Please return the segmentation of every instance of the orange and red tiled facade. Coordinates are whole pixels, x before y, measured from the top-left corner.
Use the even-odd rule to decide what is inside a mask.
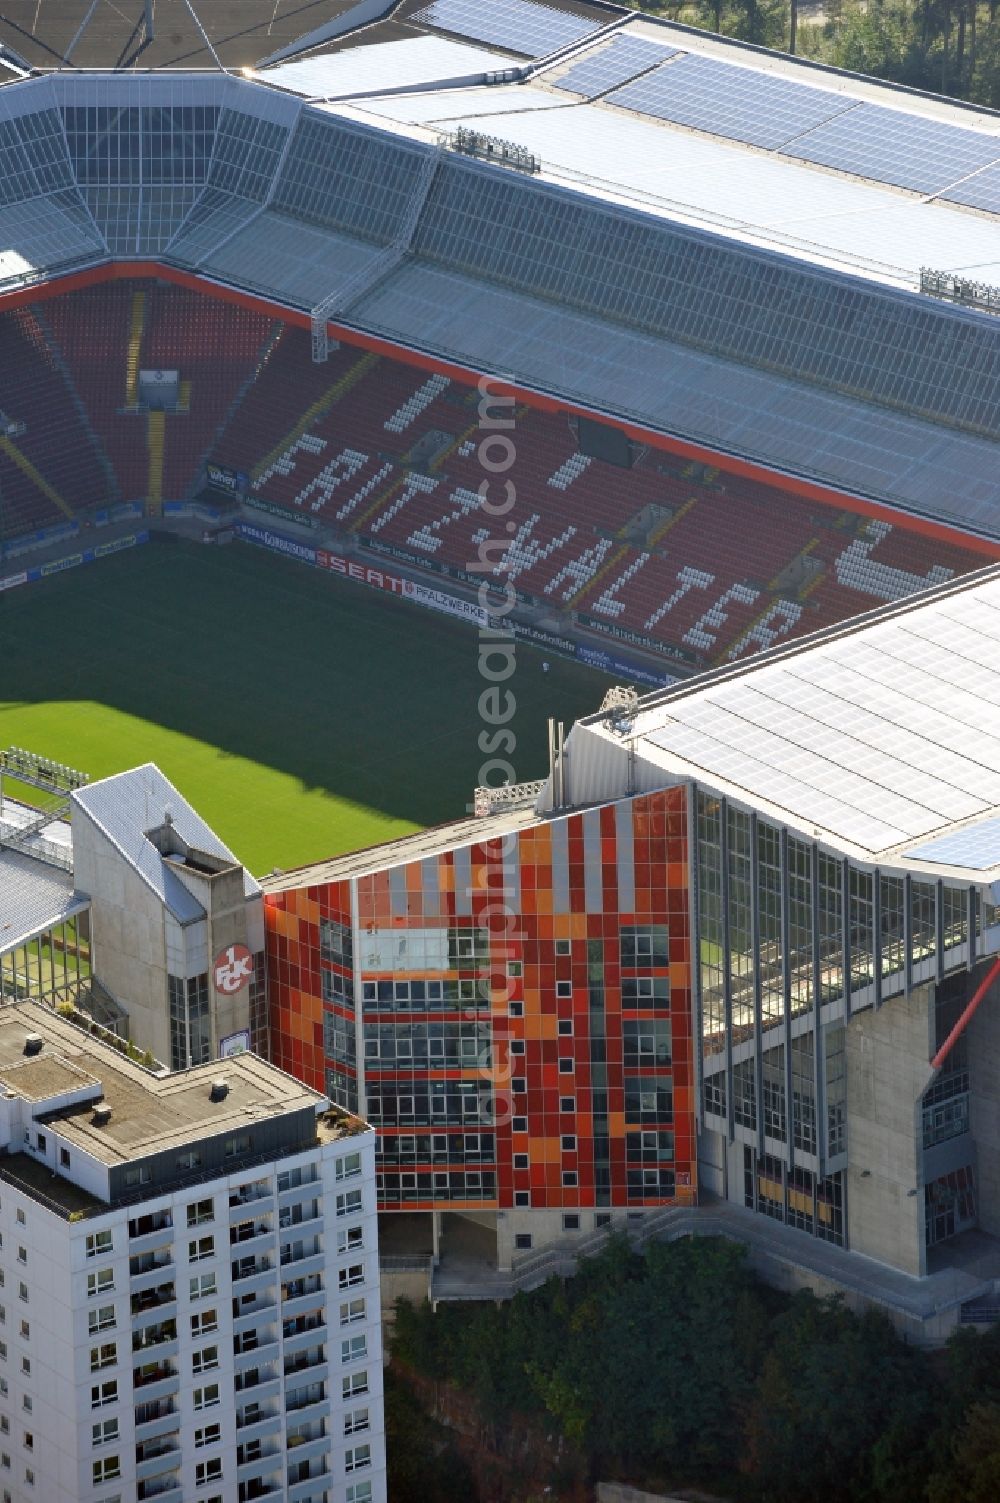
[[[287,888],[266,893],[271,1051],[273,1062],[368,1118],[379,1130],[379,1196],[382,1210],[609,1209],[694,1201],[695,1165],[687,794],[680,786],[590,810],[535,821],[498,836],[492,820],[489,843],[446,845],[420,836],[391,848],[393,864],[351,862],[351,873],[308,886],[309,872],[289,873]]]

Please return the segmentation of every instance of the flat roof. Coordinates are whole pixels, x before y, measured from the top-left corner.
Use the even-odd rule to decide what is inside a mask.
[[[39,1003],[17,1002],[0,1006],[0,1083],[34,1105],[52,1099],[52,1111],[46,1119],[56,1125],[60,1134],[106,1166],[126,1163],[213,1136],[245,1130],[255,1122],[309,1109],[320,1111],[327,1099],[257,1056],[247,1053],[171,1074],[156,1075]],[[25,1038],[32,1033],[44,1040],[39,1054],[25,1055]],[[221,1100],[212,1100],[212,1081],[224,1077],[229,1090]],[[111,1109],[107,1122],[93,1122],[95,1101]],[[86,1089],[86,1099],[73,1105],[60,1098]],[[359,1130],[359,1119],[344,1117],[344,1130]]]
[[[551,816],[538,814],[533,806],[490,815],[456,820],[407,836],[288,871],[277,871],[261,879],[261,887],[265,895],[300,889],[379,872],[398,865],[435,856],[456,848],[485,843],[544,821]]]
[[[644,698],[624,739],[596,715],[582,724],[620,747],[634,740],[640,759],[663,771],[665,779],[688,778],[759,810],[761,814],[859,859],[952,875],[973,869],[986,879],[1000,872],[1000,567],[992,567],[792,646]]]

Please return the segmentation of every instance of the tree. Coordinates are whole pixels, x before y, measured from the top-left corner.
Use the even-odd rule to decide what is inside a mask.
[[[773,1339],[747,1417],[744,1467],[777,1503],[796,1503],[806,1496],[818,1503],[872,1503],[877,1499],[911,1503],[913,1478],[925,1475],[924,1443],[933,1419],[933,1391],[923,1359],[899,1342],[888,1321],[876,1314],[852,1315],[837,1300],[821,1301],[804,1292],[794,1297],[786,1314],[774,1322]]]
[[[929,1503],[995,1503],[1000,1496],[1000,1403],[991,1400],[973,1404],[952,1441],[948,1464],[931,1476],[927,1494]]]

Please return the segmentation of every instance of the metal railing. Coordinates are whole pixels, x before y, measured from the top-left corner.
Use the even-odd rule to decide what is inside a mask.
[[[546,780],[535,780],[516,784],[508,784],[495,787],[476,787],[474,795],[474,814],[478,817],[484,817],[494,813],[532,807],[546,785]]]
[[[954,273],[921,267],[919,281],[920,291],[966,307],[1000,315],[1000,286],[979,282]]]

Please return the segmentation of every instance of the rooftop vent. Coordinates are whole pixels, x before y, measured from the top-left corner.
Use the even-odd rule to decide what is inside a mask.
[[[211,1082],[210,1099],[213,1102],[218,1102],[224,1100],[227,1096],[229,1092],[229,1084],[225,1077],[217,1077]]]
[[[43,1048],[44,1040],[41,1034],[34,1033],[30,1033],[25,1036],[24,1045],[24,1054],[27,1056],[33,1056],[39,1054]]]
[[[110,1121],[112,1114],[112,1109],[110,1105],[105,1102],[101,1102],[94,1106],[91,1122],[95,1126],[105,1126]]]

